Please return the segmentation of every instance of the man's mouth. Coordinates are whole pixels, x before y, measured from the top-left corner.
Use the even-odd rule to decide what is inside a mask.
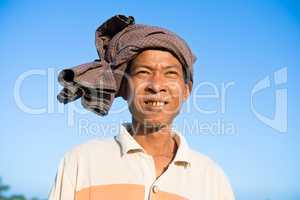
[[[152,100],[148,100],[144,102],[146,103],[144,104],[149,105],[155,107],[161,107],[169,103],[166,101],[162,101]]]

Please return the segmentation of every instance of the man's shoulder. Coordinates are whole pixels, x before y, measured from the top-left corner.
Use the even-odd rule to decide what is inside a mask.
[[[84,157],[99,156],[107,155],[115,152],[119,151],[119,148],[117,142],[116,142],[114,137],[110,137],[112,138],[99,138],[91,139],[83,143],[77,145],[72,148],[65,153],[65,158],[76,159]]]
[[[208,171],[220,173],[223,173],[223,170],[219,164],[214,160],[212,158],[197,151],[192,149],[190,149],[190,156],[192,163],[193,164],[195,168],[200,169],[200,168],[208,172]]]
[[[203,174],[207,175],[208,176],[218,177],[221,179],[226,179],[227,181],[227,177],[222,167],[214,160],[206,155],[203,154],[197,151],[190,149],[190,156],[192,163],[192,167],[199,175],[203,176]]]
[[[193,164],[198,165],[204,166],[211,165],[215,165],[215,161],[213,159],[206,155],[201,153],[200,152],[193,149],[189,149],[189,155],[191,160]]]

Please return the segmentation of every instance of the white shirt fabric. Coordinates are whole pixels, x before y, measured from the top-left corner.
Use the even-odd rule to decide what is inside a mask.
[[[220,167],[209,158],[189,148],[184,136],[178,132],[174,131],[173,134],[178,147],[175,157],[166,170],[160,177],[156,179],[154,160],[150,155],[146,154],[144,150],[135,140],[127,130],[128,124],[123,124],[120,128],[119,134],[113,138],[107,139],[96,139],[78,146],[66,153],[60,164],[55,181],[49,196],[49,200],[97,200],[101,199],[108,200],[211,200],[235,200],[234,195],[228,179]]]

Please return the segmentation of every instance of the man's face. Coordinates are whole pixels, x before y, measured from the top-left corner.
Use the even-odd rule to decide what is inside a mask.
[[[132,114],[135,121],[143,124],[144,126],[159,127],[163,125],[170,125],[175,117],[178,113],[182,104],[187,98],[189,94],[189,88],[187,84],[185,84],[182,66],[180,62],[170,52],[159,50],[145,50],[136,57],[131,63],[129,74],[129,88],[127,95],[127,100],[129,105],[129,109]]]

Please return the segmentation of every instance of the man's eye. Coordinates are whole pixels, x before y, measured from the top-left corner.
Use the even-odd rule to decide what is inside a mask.
[[[165,73],[168,75],[175,76],[176,76],[179,74],[175,71],[169,71]]]
[[[147,71],[144,70],[136,72],[136,74],[149,74],[149,72]]]

